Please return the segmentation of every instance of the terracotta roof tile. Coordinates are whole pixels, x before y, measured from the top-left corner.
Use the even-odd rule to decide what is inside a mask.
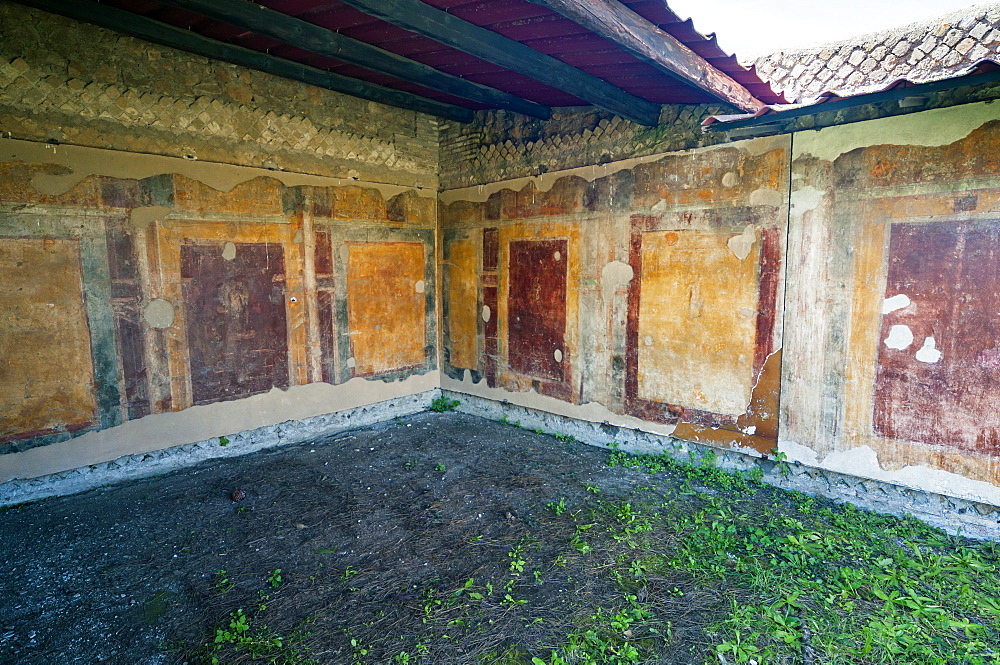
[[[1000,59],[1000,2],[976,5],[940,17],[877,33],[863,35],[841,42],[803,50],[781,51],[756,59],[756,72],[790,100],[801,101],[831,90],[841,95],[862,93],[878,89],[893,80],[902,78],[917,81],[945,78],[984,59]]]

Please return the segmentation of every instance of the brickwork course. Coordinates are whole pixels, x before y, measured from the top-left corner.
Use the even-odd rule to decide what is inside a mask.
[[[947,78],[984,59],[1000,59],[1000,3],[975,5],[940,17],[809,49],[781,51],[759,58],[754,63],[757,73],[791,101],[802,102],[829,90],[845,95],[875,91],[898,79],[906,79],[917,82]]]
[[[423,114],[375,103],[150,43],[93,26],[0,0],[0,130],[14,138],[141,152],[322,175],[434,187],[437,171],[439,120]]]

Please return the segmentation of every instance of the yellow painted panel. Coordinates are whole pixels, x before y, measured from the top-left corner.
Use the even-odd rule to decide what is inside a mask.
[[[450,248],[450,257],[446,265],[449,280],[448,293],[448,311],[450,364],[456,367],[466,369],[478,369],[478,327],[477,298],[478,290],[476,269],[478,261],[476,244],[469,240],[462,240],[452,244]]]
[[[349,243],[347,280],[348,324],[356,375],[369,375],[421,365],[426,361],[425,343],[425,297],[423,285],[425,266],[424,246],[420,243],[374,243]]]
[[[723,414],[738,415],[745,411],[750,400],[752,388],[758,285],[759,237],[753,244],[745,259],[738,258],[726,243],[737,234],[686,230],[650,232],[642,236],[642,266],[638,334],[638,393],[640,398]]]
[[[71,429],[95,422],[94,380],[90,338],[84,301],[79,248],[75,240],[29,239],[0,239],[0,438],[39,435],[53,429],[67,427]]]

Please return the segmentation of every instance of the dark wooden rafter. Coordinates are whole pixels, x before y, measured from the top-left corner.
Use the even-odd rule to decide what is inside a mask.
[[[163,4],[184,9],[221,22],[270,38],[306,51],[391,75],[401,79],[495,108],[501,108],[544,119],[550,117],[551,112],[549,108],[514,95],[449,74],[364,42],[349,38],[336,32],[245,0],[157,0]]]
[[[125,33],[156,43],[257,70],[331,90],[396,107],[417,111],[460,122],[471,122],[474,113],[467,109],[344,76],[205,37],[193,32],[89,0],[16,0],[23,4],[78,20]]]
[[[569,93],[581,99],[644,125],[651,126],[658,124],[660,106],[654,103],[635,96],[603,80],[588,74],[555,58],[539,52],[521,43],[432,7],[418,0],[340,0],[344,3],[372,16],[475,56]]]
[[[550,9],[617,44],[637,57],[648,62],[662,71],[692,84],[720,100],[746,111],[757,111],[765,105],[739,83],[713,66],[677,39],[616,0],[528,0]]]

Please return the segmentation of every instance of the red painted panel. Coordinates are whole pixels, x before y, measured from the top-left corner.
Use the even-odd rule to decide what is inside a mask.
[[[289,385],[283,253],[279,245],[258,243],[236,243],[236,257],[229,261],[222,257],[223,243],[183,245],[181,255],[186,329],[194,404],[202,404],[254,394]]]
[[[1000,453],[1000,271],[1000,222],[976,223],[947,222],[892,225],[885,298],[906,295],[911,304],[883,315],[880,334],[873,417],[875,432],[889,438],[952,446],[992,455]],[[904,348],[891,348],[885,342],[895,326],[906,326],[913,342]],[[909,337],[900,327],[893,339]]]
[[[482,271],[492,272],[497,270],[499,253],[498,232],[498,228],[485,228],[483,231],[483,243],[482,266]]]
[[[561,382],[565,381],[565,368],[569,361],[565,340],[567,283],[567,240],[522,240],[509,242],[508,357],[511,368],[516,372],[527,376]]]

